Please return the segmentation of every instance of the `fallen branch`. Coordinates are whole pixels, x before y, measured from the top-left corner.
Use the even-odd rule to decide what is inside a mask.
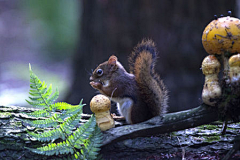
[[[165,117],[155,117],[145,122],[144,122],[137,124],[131,125],[127,125],[110,129],[110,130],[104,132],[104,139],[103,146],[110,144],[110,143],[117,142],[122,140],[140,137],[152,136],[181,130],[195,127],[201,125],[210,123],[215,121],[218,120],[218,112],[217,107],[211,107],[203,104],[198,107],[193,109],[188,110],[174,113],[170,113],[163,116]]]

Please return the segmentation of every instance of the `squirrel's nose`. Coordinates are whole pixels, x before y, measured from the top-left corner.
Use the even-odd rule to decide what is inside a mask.
[[[91,76],[89,80],[92,81],[93,81],[93,77]]]

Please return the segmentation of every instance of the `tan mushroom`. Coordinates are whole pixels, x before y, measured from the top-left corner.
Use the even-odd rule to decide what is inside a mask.
[[[217,101],[216,101],[221,95],[221,88],[218,81],[218,74],[220,70],[220,64],[216,57],[214,55],[210,55],[206,57],[205,57],[202,63],[202,71],[205,76],[205,82],[204,87],[202,93],[202,99],[204,103],[210,105],[210,106],[214,106],[215,105]]]
[[[97,124],[102,131],[105,131],[111,128],[115,127],[115,123],[111,115],[110,114],[111,103],[108,97],[100,94],[93,97],[90,103],[90,107],[91,111],[95,113],[96,121]]]
[[[229,72],[229,76],[231,83],[240,82],[240,54],[236,54],[238,55],[234,55],[230,57],[229,62],[229,67],[230,65]]]

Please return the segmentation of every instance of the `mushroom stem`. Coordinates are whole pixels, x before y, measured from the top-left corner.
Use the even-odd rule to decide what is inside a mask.
[[[101,113],[95,114],[97,124],[102,131],[104,131],[114,127],[115,125],[115,123],[112,117],[113,116],[111,116],[109,111],[105,111],[107,112],[103,112]]]
[[[223,61],[223,77],[225,80],[228,79],[229,66],[228,59],[223,53],[221,56],[221,57]]]
[[[217,98],[221,96],[221,88],[218,81],[218,75],[216,74],[212,74],[208,75],[205,75],[205,82],[203,90],[202,95],[203,102],[209,105],[214,106],[216,102],[216,98]]]

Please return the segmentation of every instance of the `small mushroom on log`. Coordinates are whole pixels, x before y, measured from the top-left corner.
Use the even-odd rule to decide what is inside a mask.
[[[110,114],[111,103],[108,97],[100,94],[93,97],[90,103],[90,107],[91,111],[95,113],[96,121],[99,127],[102,131],[105,131],[111,128],[115,127],[115,123],[111,115]]]

